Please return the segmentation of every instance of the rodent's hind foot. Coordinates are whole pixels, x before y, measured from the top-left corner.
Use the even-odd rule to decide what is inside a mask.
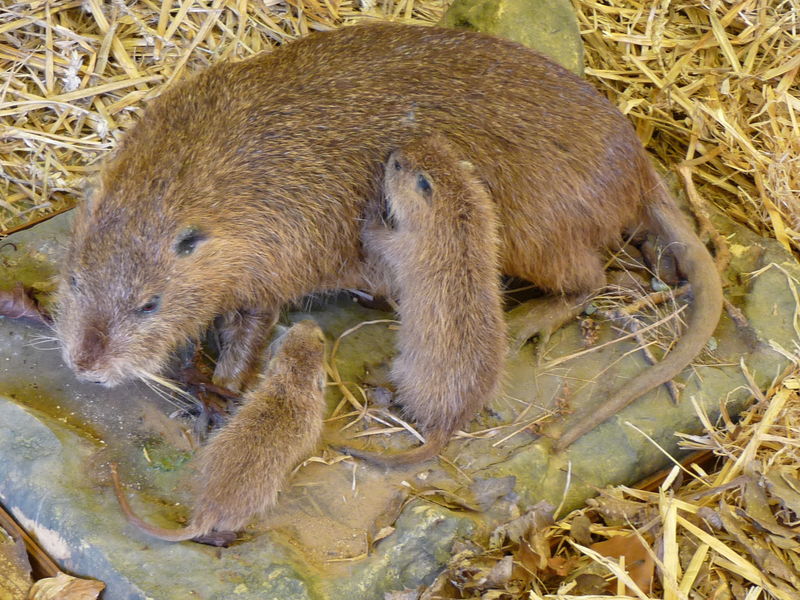
[[[212,532],[192,538],[192,541],[201,544],[219,547],[227,547],[237,540],[239,536],[236,532],[230,531],[212,531]]]
[[[507,312],[506,317],[510,340],[510,348],[513,353],[517,353],[527,341],[536,336],[540,337],[537,353],[541,354],[552,333],[582,313],[589,299],[589,295],[585,294],[578,295],[551,296],[529,300]]]

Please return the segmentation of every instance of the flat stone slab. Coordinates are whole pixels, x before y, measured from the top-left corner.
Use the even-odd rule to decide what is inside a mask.
[[[584,51],[577,18],[569,0],[454,0],[439,24],[443,26],[484,32],[515,41],[534,49],[549,57],[578,75],[582,75],[584,67],[583,58]]]
[[[111,389],[77,382],[64,365],[49,331],[26,323],[0,320],[0,501],[64,568],[76,575],[101,579],[108,585],[107,597],[118,599],[253,598],[305,599],[380,598],[386,591],[410,589],[430,582],[447,560],[454,540],[483,534],[510,515],[511,503],[524,509],[544,499],[558,506],[564,497],[568,469],[572,470],[563,510],[580,505],[603,485],[633,482],[667,465],[662,450],[677,453],[676,430],[695,434],[702,430],[692,400],[715,422],[723,406],[734,415],[748,398],[740,362],[745,364],[758,385],[765,388],[789,364],[779,348],[791,348],[795,339],[793,320],[797,308],[793,294],[800,272],[794,259],[774,241],[761,238],[743,228],[717,220],[731,244],[732,261],[726,295],[745,315],[752,330],[739,330],[725,314],[708,353],[683,374],[681,400],[674,406],[664,389],[655,390],[560,454],[551,455],[549,437],[582,410],[602,400],[606,392],[647,367],[629,339],[564,360],[585,347],[578,323],[564,328],[551,338],[537,365],[532,342],[510,359],[505,394],[471,424],[472,438],[452,441],[443,460],[390,474],[327,451],[299,471],[270,518],[254,522],[240,542],[224,550],[189,543],[171,544],[149,539],[125,523],[110,487],[108,462],[117,461],[134,508],[157,525],[173,526],[188,515],[190,502],[185,483],[191,473],[189,423],[169,416],[179,411],[181,399],[137,384]],[[316,318],[331,341],[365,320],[369,322],[342,338],[335,360],[342,381],[360,398],[355,384],[369,380],[392,360],[394,332],[390,315],[360,307],[343,295],[310,305],[307,312],[290,312],[284,321]],[[0,252],[0,289],[21,281],[46,292],[68,233],[69,215],[63,215],[11,237]],[[334,385],[328,391],[330,430],[339,430],[350,410]],[[382,435],[379,444],[395,448],[414,442],[409,434]],[[599,327],[597,345],[620,337],[606,324]]]

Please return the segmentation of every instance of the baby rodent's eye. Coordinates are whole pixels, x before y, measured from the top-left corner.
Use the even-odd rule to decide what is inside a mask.
[[[194,252],[199,243],[206,239],[206,236],[199,228],[191,226],[180,232],[175,244],[175,252],[180,256],[186,256]]]
[[[79,286],[78,287],[78,282],[75,276],[74,275],[70,275],[68,279],[70,288],[74,291],[77,291]]]
[[[398,171],[400,171],[402,167],[401,168],[401,164],[398,160],[394,160],[393,163],[394,169]]]
[[[141,314],[151,314],[157,311],[160,305],[161,299],[160,295],[154,295],[146,302],[137,309],[137,312]]]
[[[423,174],[419,174],[417,177],[417,186],[421,193],[426,196],[430,196],[432,191],[432,187],[427,177]]]

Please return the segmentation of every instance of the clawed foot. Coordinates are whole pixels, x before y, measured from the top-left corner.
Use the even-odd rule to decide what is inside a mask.
[[[188,363],[183,366],[177,374],[177,380],[182,383],[188,393],[195,397],[199,403],[199,411],[196,422],[196,429],[201,438],[207,430],[221,425],[227,417],[229,402],[238,400],[239,396],[237,392],[212,382],[210,366],[206,364],[199,352],[196,352]]]
[[[512,353],[517,353],[527,341],[535,336],[539,337],[539,348],[537,352],[541,353],[552,333],[582,313],[588,301],[588,296],[567,296],[536,298],[525,302],[506,313]]]

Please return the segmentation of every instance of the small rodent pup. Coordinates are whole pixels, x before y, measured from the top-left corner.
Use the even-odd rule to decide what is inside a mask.
[[[597,402],[608,415],[679,373],[699,352],[714,330],[722,309],[721,283],[712,258],[680,213],[627,119],[588,83],[534,51],[512,42],[473,32],[385,23],[320,32],[241,62],[218,64],[171,87],[151,102],[102,169],[95,188],[77,212],[59,288],[55,323],[66,362],[79,378],[111,386],[161,370],[177,345],[196,337],[221,315],[223,346],[214,381],[232,390],[247,387],[281,305],[311,293],[344,288],[368,288],[361,234],[362,220],[380,203],[385,161],[391,152],[414,138],[441,132],[460,156],[471,162],[493,199],[500,224],[500,270],[555,295],[580,298],[604,285],[603,250],[634,229],[654,232],[672,249],[693,290],[694,300],[686,332],[663,360]],[[414,330],[425,331],[427,315],[419,313]],[[426,339],[407,340],[424,352]],[[581,424],[584,430],[598,420],[594,415]]]
[[[398,302],[401,325],[398,337],[399,354],[391,370],[402,412],[419,425],[427,436],[425,445],[392,455],[371,453],[349,448],[345,452],[389,467],[422,461],[438,453],[456,430],[464,425],[498,392],[507,346],[500,286],[498,220],[489,194],[474,172],[473,165],[460,159],[443,136],[433,135],[411,141],[390,155],[385,168],[384,196],[387,227],[373,221],[365,225],[364,242],[366,253],[373,253],[388,266]]]
[[[148,524],[134,514],[119,483],[116,468],[112,469],[116,496],[128,521],[142,531],[159,539],[175,542],[208,536],[214,532],[229,532],[241,530],[253,516],[264,513],[274,506],[289,474],[296,465],[312,454],[320,441],[324,409],[324,335],[316,323],[306,320],[293,325],[284,335],[262,381],[245,395],[243,405],[198,454],[198,472],[194,486],[196,495],[190,524],[185,528],[167,529]]]

